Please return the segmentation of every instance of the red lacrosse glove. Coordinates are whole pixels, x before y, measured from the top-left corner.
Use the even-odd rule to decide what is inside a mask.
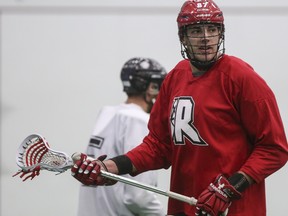
[[[90,158],[88,158],[86,154],[81,153],[81,158],[75,162],[74,161],[74,165],[71,169],[71,175],[75,178],[82,183],[86,185],[98,185],[96,186],[105,185],[112,185],[116,183],[118,181],[108,179],[104,177],[101,176],[100,170],[103,170],[108,171],[106,166],[105,165],[102,161],[108,156],[104,155],[103,155],[93,160]]]
[[[231,201],[236,199],[240,199],[242,195],[241,194],[241,193],[234,188],[224,176],[220,174],[216,179],[214,183],[210,183],[210,184],[207,189],[202,192],[198,198],[198,200],[196,204],[196,211],[195,215],[198,216],[202,216],[206,215],[217,216],[224,214],[225,216],[226,211],[231,204]]]

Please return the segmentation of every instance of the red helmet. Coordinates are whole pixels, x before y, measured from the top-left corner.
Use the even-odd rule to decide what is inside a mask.
[[[215,62],[223,56],[225,51],[224,44],[224,30],[225,32],[224,23],[224,19],[223,14],[219,7],[211,0],[187,0],[182,6],[177,18],[178,28],[178,33],[181,44],[181,53],[184,58],[190,60],[191,64],[197,68],[202,70],[206,70],[210,68]],[[220,32],[217,50],[213,59],[204,61],[196,59],[192,44],[184,43],[184,37],[187,32],[187,26],[194,24],[205,24],[208,23],[215,24],[219,26]]]
[[[200,23],[204,22],[213,23],[223,24],[224,20],[223,14],[219,7],[211,0],[187,0],[183,5],[178,15],[177,19],[178,27],[179,29],[184,26],[192,24]]]

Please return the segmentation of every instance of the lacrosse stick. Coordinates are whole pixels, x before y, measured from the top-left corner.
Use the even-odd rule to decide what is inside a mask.
[[[33,179],[36,176],[40,174],[40,170],[46,170],[56,172],[58,174],[62,173],[71,168],[74,164],[72,158],[65,153],[51,149],[48,143],[45,138],[38,134],[33,134],[24,139],[24,140],[19,147],[16,157],[16,164],[22,169],[12,176],[13,177],[21,173],[20,178],[24,177],[23,182],[29,178]],[[185,196],[174,192],[161,190],[159,188],[144,184],[131,179],[127,178],[114,174],[101,170],[101,176],[121,182],[127,184],[150,191],[181,201],[185,202],[191,205],[196,205],[197,200],[193,197]],[[74,153],[73,156],[74,160],[80,157],[80,153]],[[96,159],[90,158],[91,161]]]
[[[27,176],[22,180],[24,181],[29,178],[33,179],[36,176],[40,174],[40,170],[46,170],[56,172],[59,174],[64,172],[68,169],[72,167],[73,163],[72,159],[65,153],[63,152],[52,150],[49,145],[45,138],[38,134],[32,134],[27,137],[20,145],[17,152],[16,157],[16,164],[22,169],[13,176],[13,177],[21,173],[20,178]]]

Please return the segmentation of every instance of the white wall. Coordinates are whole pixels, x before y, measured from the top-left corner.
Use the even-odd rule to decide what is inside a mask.
[[[120,70],[124,62],[133,56],[145,56],[155,58],[169,70],[181,59],[180,50],[177,34],[176,16],[183,2],[179,0],[157,0],[135,1],[129,0],[83,1],[50,1],[0,0],[0,15],[1,27],[0,31],[1,91],[1,216],[35,215],[75,215],[79,183],[71,178],[69,172],[55,177],[53,173],[44,172],[34,180],[22,183],[20,179],[11,177],[17,169],[15,162],[15,154],[19,144],[26,136],[34,132],[40,133],[46,137],[53,148],[71,154],[75,151],[83,151],[91,133],[96,115],[100,107],[107,104],[118,104],[125,99],[119,77]],[[263,1],[259,2],[222,0],[217,4],[223,8],[226,21],[226,42],[227,54],[236,55],[249,62],[274,90],[287,133],[288,121],[288,110],[286,68],[286,62],[288,46],[285,40],[287,34],[288,10],[288,1]],[[287,191],[288,165],[267,179],[267,194],[268,216],[284,216],[288,209],[283,190]],[[169,171],[162,170],[159,177],[159,189],[168,189]],[[166,208],[166,197],[160,196]]]

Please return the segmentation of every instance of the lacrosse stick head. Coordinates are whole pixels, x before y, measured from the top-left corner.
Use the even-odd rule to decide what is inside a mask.
[[[65,171],[73,166],[73,161],[68,155],[63,152],[58,151],[51,149],[48,143],[44,137],[39,134],[32,134],[23,140],[18,149],[16,156],[16,164],[22,169],[18,172],[14,176],[22,173],[21,178],[25,175],[27,176],[23,181],[30,177],[32,179],[36,176],[40,174],[40,170],[46,170],[61,173]],[[29,174],[29,176],[26,175]]]

